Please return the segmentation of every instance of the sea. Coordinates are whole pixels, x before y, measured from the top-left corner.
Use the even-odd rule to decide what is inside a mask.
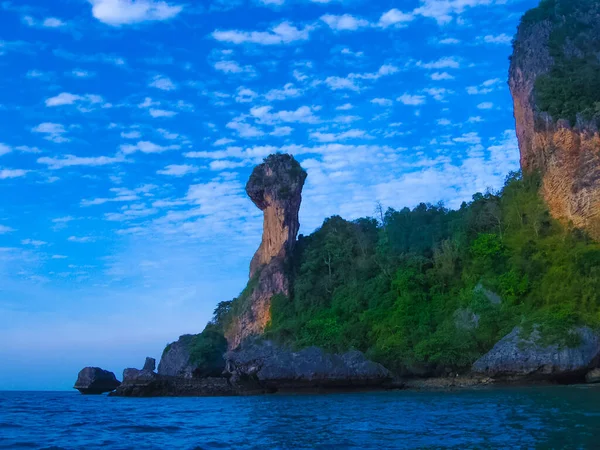
[[[539,449],[600,449],[600,386],[557,386],[553,387],[497,388],[441,392],[393,392],[308,395],[278,395],[211,398],[119,398],[104,396],[83,396],[76,392],[0,392],[0,449],[7,449],[276,449]]]

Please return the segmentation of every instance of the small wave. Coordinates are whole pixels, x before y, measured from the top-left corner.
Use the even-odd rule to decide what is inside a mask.
[[[23,428],[23,426],[22,425],[10,423],[0,422],[0,429],[10,429],[19,428]]]
[[[118,426],[109,427],[110,430],[115,431],[121,430],[133,432],[138,433],[159,433],[164,432],[168,433],[182,430],[181,427],[173,426],[160,426],[138,425],[122,425]]]

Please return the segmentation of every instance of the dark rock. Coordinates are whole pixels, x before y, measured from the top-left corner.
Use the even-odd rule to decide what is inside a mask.
[[[579,335],[580,345],[574,348],[562,347],[555,345],[542,345],[539,332],[535,329],[530,336],[523,336],[518,326],[512,332],[497,343],[492,350],[473,364],[473,372],[493,377],[518,377],[559,381],[566,381],[582,379],[591,368],[595,367],[600,357],[600,337],[587,327],[578,328],[573,331]]]
[[[152,380],[141,380],[124,382],[119,388],[110,394],[111,396],[130,397],[160,397],[164,396],[177,397],[212,396],[230,396],[238,393],[228,382],[226,378],[181,378],[156,375]]]
[[[344,354],[330,354],[316,347],[307,348],[296,352],[279,346],[269,341],[251,339],[246,341],[236,350],[228,352],[225,356],[227,364],[226,371],[233,386],[243,391],[265,391],[296,390],[306,388],[334,388],[379,386],[392,378],[390,372],[381,365],[365,358],[364,354],[358,351],[351,351]]]
[[[145,363],[143,367],[143,370],[154,371],[156,368],[156,361],[154,358],[146,357]]]
[[[79,372],[74,388],[83,394],[97,395],[112,391],[119,387],[120,383],[112,372],[107,371],[97,367],[86,367]]]
[[[586,376],[586,382],[589,383],[600,383],[600,368],[590,371]]]

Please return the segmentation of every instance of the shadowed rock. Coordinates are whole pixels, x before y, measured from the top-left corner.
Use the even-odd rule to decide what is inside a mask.
[[[577,347],[570,348],[553,345],[542,345],[539,332],[535,330],[527,337],[518,326],[512,332],[497,343],[492,350],[473,364],[473,372],[493,377],[520,377],[533,380],[538,379],[561,381],[568,381],[582,379],[588,371],[596,366],[600,358],[600,337],[587,327],[578,328],[573,331],[579,335],[580,343]]]
[[[342,354],[330,354],[319,348],[311,347],[296,352],[279,346],[271,342],[257,339],[248,339],[236,350],[228,352],[225,356],[227,364],[226,372],[230,377],[230,383],[241,391],[264,391],[296,390],[306,388],[338,388],[351,387],[356,388],[378,386],[391,379],[391,373],[380,364],[370,361],[360,351],[352,351]]]
[[[74,386],[80,393],[90,395],[97,395],[112,391],[119,387],[120,383],[112,372],[107,371],[97,367],[86,367],[79,372],[77,380]]]
[[[153,358],[147,357],[145,361],[145,363],[143,367],[143,370],[148,371],[154,371],[156,368],[156,360]]]

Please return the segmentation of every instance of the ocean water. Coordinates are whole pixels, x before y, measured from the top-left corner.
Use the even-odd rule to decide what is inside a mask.
[[[559,449],[600,448],[600,387],[581,386],[577,387],[539,387],[440,392],[391,392],[317,395],[281,395],[221,398],[171,398],[131,399],[102,396],[83,396],[75,392],[0,392],[0,449],[294,449],[313,448],[317,449],[492,448],[554,448]]]

